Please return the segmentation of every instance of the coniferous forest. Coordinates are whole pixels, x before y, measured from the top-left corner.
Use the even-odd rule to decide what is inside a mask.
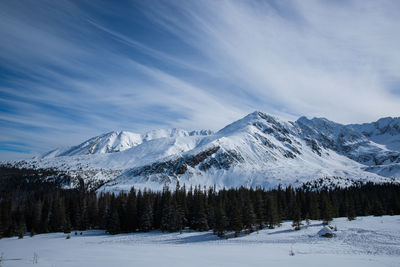
[[[151,231],[157,229],[170,232],[181,231],[186,228],[200,231],[213,230],[219,237],[229,234],[249,233],[258,229],[275,227],[285,220],[292,220],[294,229],[301,229],[301,221],[320,220],[327,223],[336,217],[347,217],[350,221],[358,216],[376,215],[400,215],[400,186],[396,184],[361,184],[345,188],[324,188],[320,189],[307,187],[300,188],[282,187],[273,190],[253,189],[244,188],[216,190],[212,188],[177,186],[173,191],[165,187],[162,192],[143,191],[132,188],[129,193],[98,193],[87,190],[82,186],[76,189],[63,189],[59,183],[47,180],[31,171],[2,170],[0,182],[0,237],[21,236],[28,232],[32,235],[39,233],[58,232],[67,232],[91,229],[106,229],[110,234]]]

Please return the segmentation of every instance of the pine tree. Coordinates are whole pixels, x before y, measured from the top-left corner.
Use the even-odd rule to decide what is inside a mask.
[[[373,209],[372,214],[375,216],[380,216],[384,215],[385,211],[383,206],[382,203],[378,197],[375,197],[373,201]]]
[[[234,199],[233,202],[233,211],[231,221],[231,229],[235,231],[235,237],[237,237],[243,228],[241,209],[241,208],[236,199]]]
[[[33,192],[25,193],[22,186],[17,193],[10,193],[6,191],[1,191],[0,209],[0,237],[13,236],[23,237],[26,231],[30,231],[32,236],[37,232],[60,231],[69,232],[73,229],[80,229],[93,228],[106,229],[111,233],[142,231],[148,231],[152,229],[161,229],[167,231],[180,231],[187,226],[197,230],[207,230],[210,226],[218,236],[223,236],[226,230],[234,230],[237,237],[244,228],[252,230],[254,226],[263,227],[265,223],[272,228],[279,224],[281,218],[292,219],[294,228],[300,228],[302,218],[314,218],[323,219],[326,224],[336,216],[347,216],[349,220],[354,219],[356,215],[367,215],[400,214],[400,185],[386,184],[379,185],[367,184],[343,189],[339,188],[311,190],[306,187],[295,190],[289,187],[284,190],[280,187],[276,190],[266,191],[259,189],[254,190],[244,188],[215,191],[215,188],[203,189],[199,186],[186,192],[185,186],[181,189],[179,184],[172,194],[167,188],[162,192],[141,191],[137,193],[133,188],[129,194],[122,192],[117,195],[110,193],[98,194],[84,191],[70,190],[50,187],[51,191],[40,187],[39,193]]]
[[[87,229],[88,221],[88,209],[87,200],[84,195],[80,195],[82,196],[79,199],[79,207],[80,211],[79,213],[81,217],[80,216],[79,225],[79,230],[85,230]]]
[[[147,232],[151,230],[152,229],[153,219],[153,215],[152,204],[151,202],[149,193],[145,192],[143,196],[142,202],[141,205],[141,213],[139,221],[139,227],[141,231]]]
[[[14,214],[13,218],[15,227],[15,233],[18,237],[19,238],[23,238],[25,233],[26,233],[27,228],[26,230],[25,218],[23,213],[20,209],[20,207],[17,207],[17,209]]]
[[[51,211],[50,216],[49,224],[51,231],[56,232],[63,231],[63,227],[65,224],[65,208],[59,195],[56,195],[54,199],[53,198],[53,203]]]
[[[212,206],[210,203],[208,206],[207,213],[206,211],[207,217],[207,222],[209,229],[214,229],[216,222],[215,204],[213,202]]]
[[[264,209],[265,211],[264,202],[264,201],[261,194],[262,192],[259,190],[257,190],[256,195],[255,207],[256,219],[256,224],[257,224],[259,229],[262,229],[265,218],[265,214]]]
[[[208,224],[206,211],[205,206],[205,194],[203,195],[199,185],[199,189],[195,188],[194,196],[193,201],[193,211],[192,228],[195,230],[203,231],[207,231],[209,228]]]
[[[50,209],[50,202],[48,198],[46,198],[43,203],[42,208],[41,214],[40,229],[38,229],[38,232],[41,233],[45,233],[49,232],[49,227]]]
[[[40,230],[40,222],[41,218],[42,206],[41,201],[37,201],[34,205],[33,208],[32,217],[32,221],[31,230],[30,228],[31,233],[39,232]]]
[[[362,214],[363,216],[367,216],[371,215],[371,207],[370,202],[368,198],[364,197],[362,206]]]
[[[107,220],[109,212],[109,194],[105,194],[103,193],[99,196],[98,203],[98,216],[97,227],[101,229],[105,229],[106,228]],[[73,218],[72,214],[71,213],[71,218]]]
[[[182,232],[183,226],[183,212],[176,199],[174,197],[171,201],[170,206],[171,207],[169,211],[169,222],[168,231],[173,232],[177,231]]]
[[[323,221],[323,225],[328,225],[330,221],[332,221],[333,218],[332,211],[331,203],[330,203],[328,195],[325,193],[321,195],[321,205],[322,211],[321,209],[321,214]]]
[[[163,231],[169,231],[172,212],[171,201],[171,196],[169,193],[169,191],[164,191],[162,196],[161,203],[162,207],[161,218],[161,222],[160,229]]]
[[[312,194],[309,190],[306,195],[306,201],[308,205],[308,211],[310,218],[311,219],[315,220],[320,219],[321,215],[320,216],[319,202],[316,194]]]
[[[98,200],[96,194],[91,193],[87,198],[87,216],[84,216],[88,218],[87,219],[88,225],[86,225],[90,228],[95,228],[99,220],[99,215],[98,217],[99,212],[98,205]]]
[[[126,217],[128,230],[130,232],[134,232],[138,228],[137,213],[137,207],[136,192],[134,188],[132,188],[128,196],[126,208],[126,213],[127,219]]]
[[[287,199],[286,200],[286,195],[287,195],[280,185],[279,185],[275,195],[276,196],[275,201],[276,204],[277,202],[277,207],[278,223],[279,221],[278,225],[282,220],[287,219],[288,215],[290,215],[288,211],[288,205],[289,203]]]
[[[348,200],[347,211],[347,217],[349,221],[354,220],[356,217],[354,203],[353,199],[349,199],[351,200]]]
[[[228,226],[227,218],[223,206],[221,199],[218,204],[218,206],[216,210],[216,222],[214,227],[214,231],[219,237],[223,237],[227,226]]]
[[[252,226],[256,224],[256,215],[255,215],[253,206],[250,199],[248,197],[243,206],[243,213],[242,211],[243,217],[243,223],[245,228],[251,231],[252,231]]]
[[[70,220],[67,216],[67,220],[66,218],[65,223],[63,229],[64,233],[68,234],[71,233],[71,225]]]
[[[275,226],[279,225],[280,221],[279,219],[278,210],[275,197],[274,195],[271,195],[267,203],[267,213],[266,211],[267,217],[268,228],[273,229],[275,228]]]
[[[10,228],[12,223],[11,218],[11,202],[7,201],[1,201],[0,204],[0,238],[4,237],[8,237],[12,235]]]
[[[107,221],[106,229],[108,233],[113,234],[111,235],[117,234],[121,232],[120,226],[120,222],[119,215],[117,209],[114,208],[110,210],[110,212]]]
[[[207,231],[209,228],[207,219],[207,215],[205,210],[203,206],[200,206],[200,208],[195,219],[195,223],[194,226],[196,230],[203,231]]]
[[[292,225],[294,228],[294,230],[300,230],[301,228],[302,223],[301,222],[301,210],[299,205],[296,201],[293,212],[292,219],[293,220]]]

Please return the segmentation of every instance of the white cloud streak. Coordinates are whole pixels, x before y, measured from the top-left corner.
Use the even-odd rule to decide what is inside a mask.
[[[399,80],[400,54],[397,47],[400,42],[400,21],[397,17],[399,6],[396,1],[383,1],[378,3],[370,1],[312,1],[280,2],[281,9],[289,9],[297,15],[285,18],[270,5],[252,5],[244,2],[226,1],[211,1],[200,7],[188,4],[183,7],[191,23],[181,23],[179,19],[171,19],[160,12],[157,17],[161,17],[160,24],[178,36],[190,36],[189,41],[210,58],[222,73],[226,73],[246,90],[250,91],[267,100],[262,108],[268,111],[270,103],[286,108],[293,114],[303,114],[311,116],[323,116],[345,123],[373,120],[383,116],[396,116],[400,113],[399,96],[390,94],[387,87],[387,80],[392,79]]]
[[[159,127],[208,128],[216,130],[256,109],[291,119],[302,115],[324,117],[343,123],[372,121],[384,116],[399,116],[400,110],[400,59],[398,49],[400,38],[399,1],[235,1],[163,1],[135,3],[139,8],[134,12],[143,12],[154,30],[144,42],[131,32],[117,27],[69,1],[43,2],[31,8],[5,1],[1,5],[0,33],[5,39],[0,44],[0,58],[14,75],[7,77],[7,83],[0,83],[0,102],[10,109],[0,113],[0,119],[7,121],[0,134],[0,142],[15,142],[22,139],[33,149],[42,152],[59,145],[75,144],[92,135],[116,129],[127,129],[141,132]],[[160,31],[175,45],[163,45],[150,42],[152,35],[157,38]],[[23,126],[43,128],[43,134],[27,132]],[[92,9],[106,9],[97,3],[93,3]],[[110,14],[117,20],[119,15],[110,10]]]

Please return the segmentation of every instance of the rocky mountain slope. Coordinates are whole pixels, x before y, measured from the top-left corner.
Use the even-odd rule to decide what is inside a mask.
[[[214,133],[204,130],[190,132],[178,129],[152,131],[142,135],[125,131],[109,133],[92,138],[75,147],[54,150],[38,158],[27,161],[10,162],[12,166],[35,168],[53,168],[67,172],[71,176],[82,178],[88,183],[103,184],[99,190],[127,190],[131,187],[161,189],[165,183],[173,187],[178,180],[181,184],[226,187],[251,186],[274,187],[280,184],[298,186],[316,181],[326,184],[348,185],[358,181],[391,181],[396,178],[400,178],[400,144],[399,118],[385,118],[373,123],[357,125],[343,125],[321,118],[308,119],[304,116],[293,122],[284,121],[260,112],[254,112]]]

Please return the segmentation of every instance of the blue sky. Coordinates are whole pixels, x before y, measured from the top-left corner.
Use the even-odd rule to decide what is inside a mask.
[[[385,116],[400,116],[400,34],[400,1],[315,1],[311,0],[303,1],[129,1],[3,0],[0,4],[0,159],[25,158],[60,146],[75,145],[90,137],[113,130],[129,130],[141,133],[155,128],[217,129],[257,109],[292,121],[303,114],[309,117],[325,117],[341,123],[369,122]]]

